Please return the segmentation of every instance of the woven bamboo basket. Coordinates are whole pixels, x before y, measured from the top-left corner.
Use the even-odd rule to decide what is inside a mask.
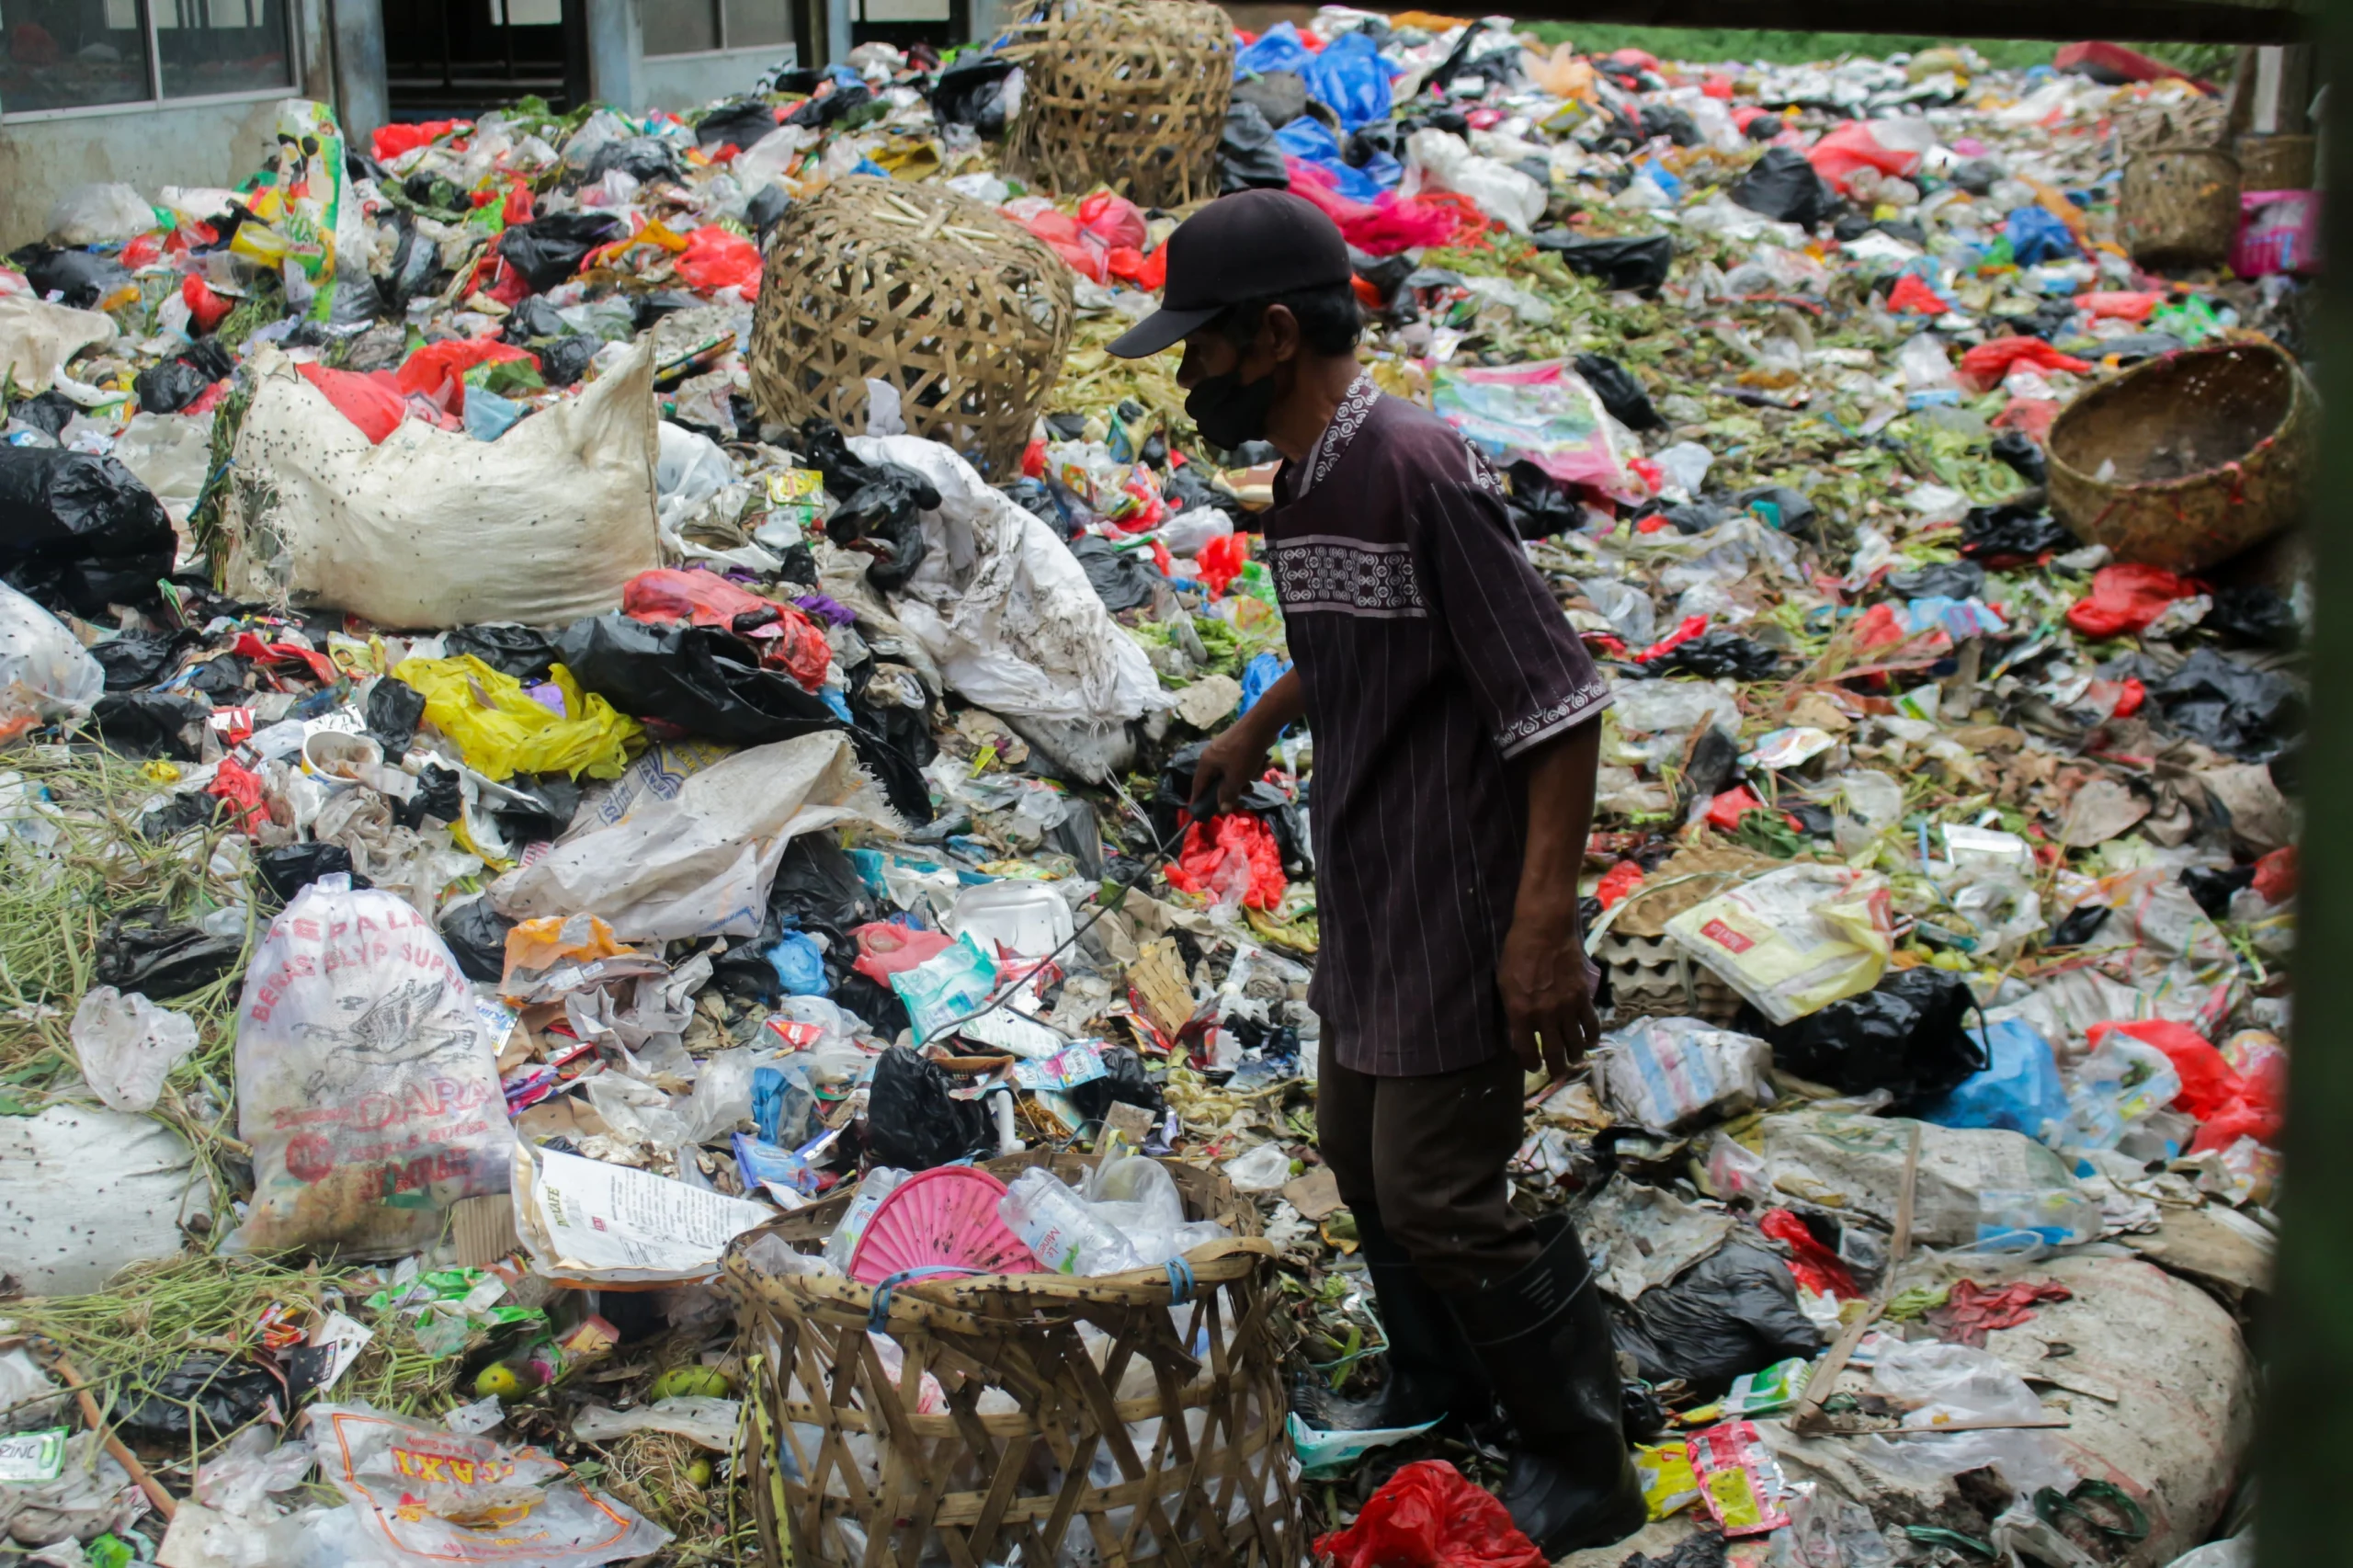
[[[2240,222],[2238,163],[2229,152],[2209,146],[2177,144],[2136,150],[2127,159],[2118,209],[2127,247],[2134,259],[2145,266],[2190,267],[2220,263],[2227,255]]]
[[[2236,139],[2234,150],[2240,166],[2242,188],[2247,191],[2305,189],[2313,187],[2316,168],[2317,138],[2308,135],[2280,134],[2243,134]]]
[[[2049,494],[2055,513],[2080,539],[2107,545],[2120,561],[2155,565],[2179,573],[2196,572],[2228,559],[2296,520],[2313,463],[2319,424],[2317,398],[2291,357],[2267,340],[2252,339],[2188,350],[2144,362],[2080,395],[2057,416],[2049,439]]]
[[[1233,55],[1233,23],[1222,7],[1197,0],[1053,0],[1042,19],[1016,29],[1016,41],[998,51],[1021,62],[1026,74],[1022,104],[1007,142],[1006,167],[1017,176],[1062,194],[1081,194],[1106,185],[1144,207],[1177,208],[1219,194],[1216,155],[1231,94]]]
[[[793,426],[821,415],[852,433],[865,428],[870,377],[898,386],[907,429],[953,448],[989,478],[1013,472],[1063,362],[1071,338],[1074,307],[1069,268],[1051,249],[989,207],[939,186],[850,176],[787,211],[767,244],[748,369],[754,400],[764,419]]]
[[[842,1193],[737,1239],[727,1254],[722,1285],[736,1302],[758,1434],[747,1460],[766,1562],[884,1565],[1022,1563],[1223,1564],[1294,1568],[1304,1551],[1280,1364],[1275,1247],[1260,1236],[1256,1209],[1216,1173],[1167,1162],[1191,1216],[1224,1222],[1238,1239],[1196,1248],[1181,1265],[1087,1279],[1055,1275],[933,1277],[880,1288],[777,1270],[778,1248],[816,1252],[852,1197]],[[1050,1158],[1043,1151],[986,1163],[1005,1179]],[[1050,1156],[1055,1174],[1075,1181],[1091,1157]],[[903,1365],[889,1373],[869,1329],[896,1344]]]

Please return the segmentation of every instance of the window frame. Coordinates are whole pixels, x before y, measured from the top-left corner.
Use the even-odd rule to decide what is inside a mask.
[[[103,104],[13,111],[0,98],[0,124],[14,125],[267,101],[301,94],[305,64],[302,51],[302,29],[297,25],[302,0],[286,0],[281,12],[286,31],[287,82],[278,85],[213,94],[167,97],[162,93],[160,40],[153,0],[133,0],[138,6],[146,50],[147,97]]]
[[[797,51],[800,44],[795,6],[787,0],[779,0],[787,26],[787,38],[775,43],[733,44],[728,40],[727,0],[704,0],[713,13],[714,35],[719,40],[716,47],[673,52],[658,52],[651,49],[642,50],[645,60],[688,61],[699,59],[715,59],[754,50],[779,50],[790,47]]]

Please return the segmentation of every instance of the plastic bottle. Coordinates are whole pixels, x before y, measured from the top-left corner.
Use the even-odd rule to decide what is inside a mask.
[[[1000,1216],[1047,1269],[1063,1274],[1096,1275],[1119,1272],[1142,1267],[1137,1254],[1125,1237],[1102,1222],[1078,1193],[1043,1169],[1031,1169],[1016,1179],[999,1204]]]
[[[881,1202],[911,1174],[896,1167],[879,1167],[869,1172],[837,1228],[826,1242],[823,1256],[846,1275],[857,1244]]]

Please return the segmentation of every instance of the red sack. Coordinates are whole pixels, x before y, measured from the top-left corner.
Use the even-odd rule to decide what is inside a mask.
[[[2086,636],[2100,640],[2142,632],[2172,603],[2202,591],[2200,583],[2154,566],[2127,563],[2101,567],[2094,575],[2091,593],[2069,609],[2065,619],[2072,629]]]
[[[406,401],[386,371],[353,372],[324,368],[311,362],[298,365],[298,373],[321,392],[336,409],[375,444],[380,444],[396,428],[407,414]]]
[[[1849,194],[1849,184],[1856,172],[1868,165],[1887,176],[1910,176],[1918,166],[1921,154],[1882,147],[1869,122],[1848,120],[1824,134],[1805,154],[1814,171],[1844,195]]]
[[[1082,199],[1077,213],[1077,225],[1099,239],[1107,250],[1126,246],[1141,251],[1148,239],[1147,221],[1142,210],[1129,200],[1105,189]]]
[[[1898,280],[1888,297],[1889,309],[1899,313],[1915,312],[1941,316],[1949,307],[1948,302],[1926,284],[1916,274],[1905,273]]]
[[[1288,886],[1273,832],[1257,817],[1245,813],[1233,813],[1216,818],[1212,824],[1190,822],[1177,860],[1168,866],[1165,875],[1170,885],[1183,892],[1218,896],[1228,857],[1238,852],[1247,860],[1249,882],[1242,902],[1245,906],[1270,911],[1278,906]]]
[[[748,300],[756,295],[761,278],[761,256],[755,243],[713,224],[696,229],[688,237],[688,247],[673,267],[676,276],[696,290],[709,293],[733,286]]]
[[[2060,352],[2043,338],[2019,335],[1995,339],[1965,351],[1960,368],[1960,380],[1982,392],[2000,384],[2011,369],[2021,363],[2038,370],[2084,372],[2094,367],[2087,361]]]
[[[831,648],[824,634],[801,609],[752,593],[709,571],[658,569],[639,574],[624,586],[622,610],[634,620],[666,625],[685,619],[696,625],[731,630],[760,648],[762,664],[784,669],[808,692],[822,686],[831,660]],[[767,614],[779,611],[777,618],[738,631],[735,621],[745,614]]]
[[[454,338],[428,344],[414,352],[396,372],[394,384],[403,394],[423,394],[451,415],[461,415],[464,408],[464,373],[483,363],[536,359],[528,351],[495,340]]]
[[[1317,1538],[1313,1549],[1319,1560],[1328,1560],[1338,1568],[1547,1568],[1547,1559],[1512,1522],[1504,1506],[1489,1493],[1471,1483],[1446,1460],[1426,1460],[1404,1466],[1369,1499],[1352,1526]]]

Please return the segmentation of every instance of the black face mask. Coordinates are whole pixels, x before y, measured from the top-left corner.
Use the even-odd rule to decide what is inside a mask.
[[[1186,401],[1186,411],[1206,442],[1228,451],[1266,437],[1269,414],[1278,393],[1276,376],[1271,372],[1256,381],[1244,382],[1237,371],[1207,378],[1191,390]]]

